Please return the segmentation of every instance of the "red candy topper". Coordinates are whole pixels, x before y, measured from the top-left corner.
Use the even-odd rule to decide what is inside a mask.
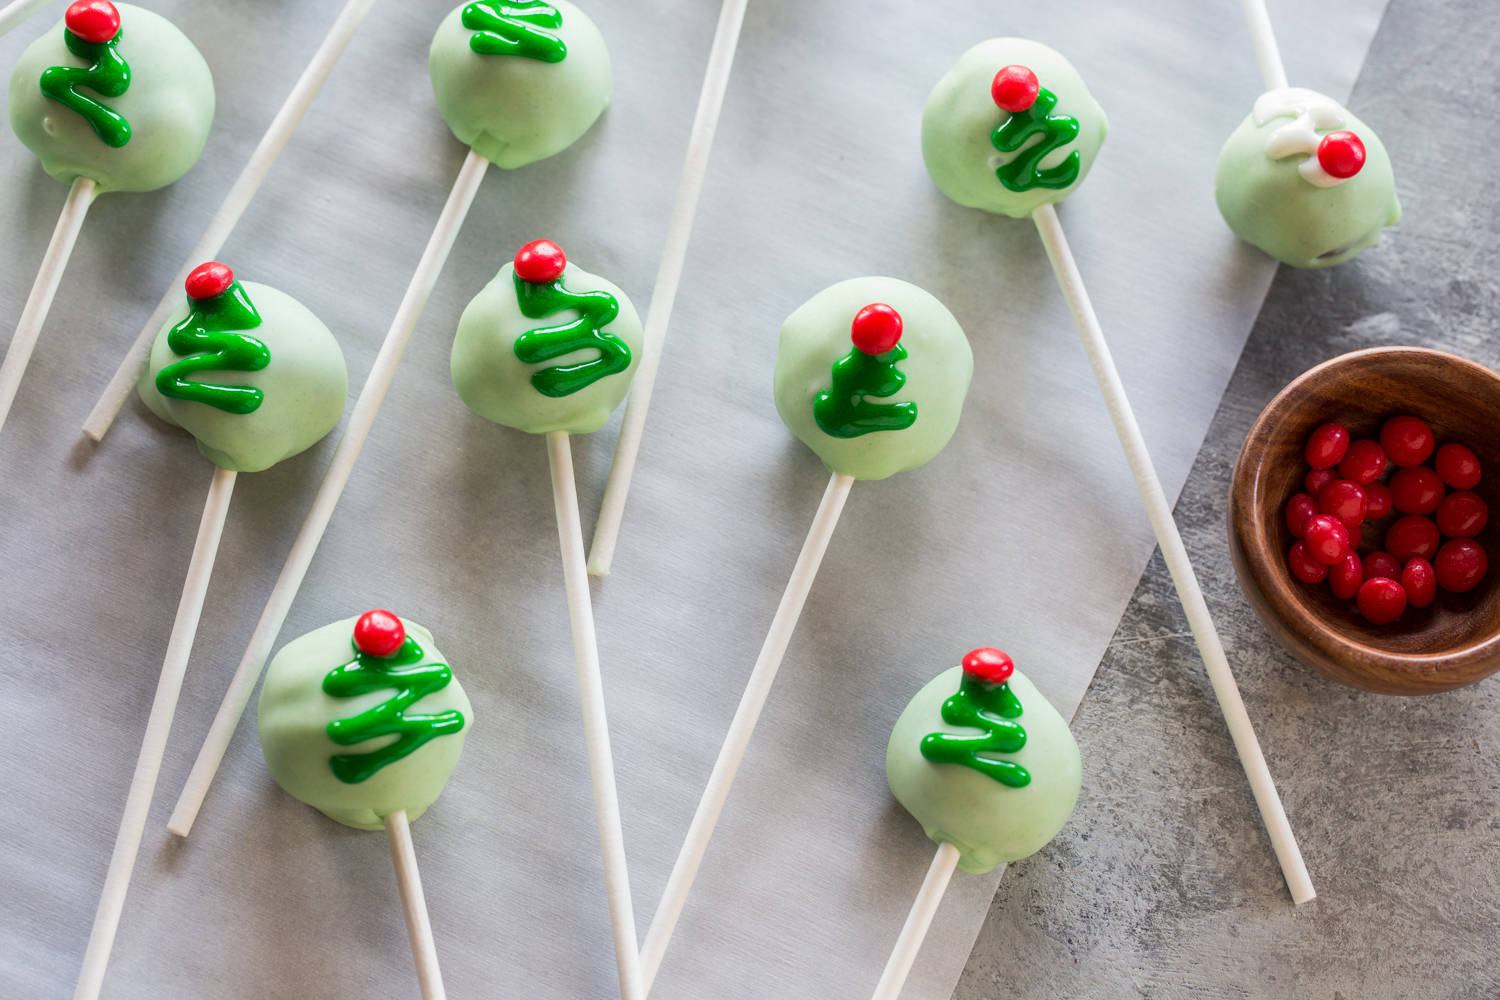
[[[552,283],[561,276],[566,266],[567,260],[565,253],[559,246],[550,240],[540,239],[531,242],[519,249],[514,260],[514,271],[524,280],[530,283]]]
[[[1030,109],[1036,101],[1040,87],[1038,79],[1029,68],[1019,65],[1012,65],[1002,68],[992,80],[991,93],[994,103],[1003,110],[1012,113],[1019,113]]]
[[[395,655],[403,646],[406,636],[404,626],[396,615],[384,609],[376,609],[364,613],[356,622],[353,633],[353,640],[357,649],[363,653],[381,658],[388,658]]]
[[[984,647],[973,650],[963,657],[962,666],[964,672],[987,684],[994,685],[1006,682],[1013,674],[1014,668],[1012,659],[1004,652],[995,648]]]
[[[1352,177],[1359,173],[1365,164],[1366,156],[1366,149],[1361,139],[1354,132],[1341,130],[1329,133],[1322,138],[1317,149],[1318,162],[1325,172],[1334,177],[1344,179]]]
[[[188,296],[195,300],[203,300],[222,294],[233,284],[234,278],[232,270],[225,264],[213,260],[200,265],[191,272],[185,282],[185,289]]]
[[[95,43],[108,42],[118,34],[121,22],[118,10],[109,0],[79,0],[67,8],[65,15],[65,27],[74,35],[86,42]]]
[[[894,349],[901,338],[903,330],[903,322],[898,312],[890,306],[882,303],[873,303],[862,308],[853,319],[851,326],[851,340],[862,353],[874,356],[882,355]]]

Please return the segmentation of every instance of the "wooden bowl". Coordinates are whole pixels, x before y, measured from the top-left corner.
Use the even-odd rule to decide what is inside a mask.
[[[1230,549],[1239,581],[1258,617],[1281,645],[1305,665],[1340,683],[1371,692],[1401,695],[1433,694],[1472,684],[1500,670],[1500,375],[1472,361],[1435,350],[1403,347],[1369,349],[1340,356],[1311,369],[1288,385],[1264,408],[1242,447],[1232,479],[1228,522]],[[1337,600],[1326,583],[1307,585],[1291,575],[1285,556],[1294,541],[1283,516],[1288,499],[1300,491],[1309,468],[1302,453],[1313,429],[1332,420],[1347,426],[1353,439],[1376,438],[1385,419],[1404,414],[1419,416],[1431,426],[1439,445],[1457,441],[1475,451],[1484,475],[1475,490],[1492,510],[1491,520],[1475,540],[1485,547],[1491,565],[1482,583],[1463,595],[1443,591],[1425,610],[1410,606],[1394,623],[1376,627],[1360,617],[1352,601]],[[1379,522],[1366,522],[1360,555],[1383,548],[1387,527],[1402,515],[1396,512]]]

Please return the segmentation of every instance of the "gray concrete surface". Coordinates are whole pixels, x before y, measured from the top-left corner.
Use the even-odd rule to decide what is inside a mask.
[[[1320,896],[1306,907],[1292,907],[1159,553],[1145,574],[1073,725],[1084,755],[1084,794],[1072,822],[1048,848],[1007,872],[955,995],[956,1000],[1049,997],[1495,998],[1500,995],[1500,679],[1421,700],[1363,694],[1316,676],[1280,649],[1258,623],[1235,582],[1224,531],[1228,484],[1239,446],[1259,410],[1287,381],[1326,358],[1366,346],[1405,344],[1442,348],[1499,368],[1497,257],[1500,253],[1500,191],[1497,187],[1500,4],[1393,0],[1353,97],[1351,108],[1380,133],[1395,163],[1405,219],[1379,246],[1346,266],[1319,272],[1280,271],[1176,509],[1178,517]]]

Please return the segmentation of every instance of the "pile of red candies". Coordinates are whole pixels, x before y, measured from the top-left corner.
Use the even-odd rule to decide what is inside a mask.
[[[1374,624],[1387,624],[1401,615],[1408,603],[1422,609],[1433,602],[1438,587],[1453,593],[1465,593],[1478,585],[1488,571],[1485,549],[1473,539],[1488,523],[1487,504],[1471,490],[1480,482],[1481,470],[1476,454],[1462,444],[1448,443],[1437,449],[1434,434],[1425,422],[1413,416],[1396,416],[1384,422],[1377,440],[1352,440],[1346,427],[1330,422],[1315,429],[1304,451],[1312,470],[1305,479],[1306,492],[1293,496],[1286,506],[1286,525],[1297,540],[1288,553],[1289,568],[1297,578],[1312,585],[1326,578],[1335,597],[1355,600],[1362,616]],[[1356,551],[1364,541],[1366,522],[1382,519],[1394,510],[1403,515],[1387,528],[1383,549],[1360,557]],[[1387,482],[1380,481],[1389,468],[1394,469]]]

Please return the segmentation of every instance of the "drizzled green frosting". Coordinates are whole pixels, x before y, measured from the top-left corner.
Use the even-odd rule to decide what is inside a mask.
[[[571,309],[581,314],[567,323],[527,331],[516,339],[513,349],[517,359],[526,364],[538,364],[587,348],[598,349],[598,357],[568,365],[554,366],[534,372],[530,379],[532,386],[543,395],[554,398],[570,395],[605,377],[625,371],[630,366],[631,352],[627,344],[616,335],[602,332],[619,314],[618,300],[606,291],[599,290],[576,293],[565,288],[561,277],[551,283],[530,283],[513,273],[518,307],[525,317],[538,319]]]
[[[905,430],[916,421],[918,408],[915,402],[884,404],[870,402],[865,396],[888,397],[900,392],[907,378],[895,365],[909,356],[906,349],[899,343],[890,351],[874,357],[856,347],[832,365],[833,389],[816,394],[813,403],[814,417],[819,427],[829,435],[847,439],[877,431]]]
[[[1004,153],[1022,152],[1013,160],[996,168],[996,174],[1002,184],[1011,191],[1021,193],[1036,187],[1059,189],[1069,187],[1078,177],[1081,159],[1079,150],[1073,149],[1058,165],[1043,169],[1038,165],[1045,156],[1078,138],[1080,127],[1076,118],[1051,114],[1058,101],[1057,95],[1041,87],[1033,105],[1027,110],[1013,114],[992,133],[991,140],[996,149]],[[1026,143],[1035,135],[1041,135],[1043,140],[1027,147]]]
[[[461,17],[463,26],[474,31],[469,43],[472,50],[479,54],[516,56],[551,63],[561,62],[567,55],[567,46],[561,39],[541,28],[559,29],[563,19],[557,8],[540,0],[480,0],[464,7]]]
[[[161,369],[155,379],[157,390],[165,396],[200,402],[232,414],[248,414],[259,408],[265,397],[261,388],[242,385],[219,385],[189,380],[187,376],[201,370],[259,371],[270,365],[271,353],[265,342],[246,334],[235,332],[260,327],[263,321],[241,283],[235,280],[222,294],[203,299],[188,299],[189,315],[168,332],[167,345],[176,355],[188,355],[184,359]]]
[[[118,148],[130,142],[131,125],[119,112],[79,92],[76,88],[84,86],[105,97],[115,98],[124,94],[130,86],[131,68],[116,49],[124,34],[122,28],[109,41],[95,43],[84,40],[65,27],[63,31],[65,44],[69,51],[92,64],[87,68],[56,66],[44,70],[40,78],[40,89],[46,96],[62,103],[84,117],[106,145]]]
[[[376,750],[360,754],[336,754],[329,759],[330,768],[339,780],[352,785],[366,780],[388,764],[406,757],[434,738],[459,732],[464,727],[464,717],[456,708],[434,714],[407,714],[417,701],[447,686],[453,678],[447,663],[423,662],[426,653],[409,634],[400,649],[390,658],[375,657],[355,648],[353,660],[330,671],[322,682],[323,691],[334,698],[348,698],[382,690],[395,691],[389,699],[350,718],[331,721],[327,727],[329,738],[344,747],[378,737],[396,735],[398,739]]]
[[[941,731],[928,734],[921,739],[920,750],[925,759],[940,763],[954,763],[971,768],[1012,788],[1022,788],[1031,783],[1031,774],[1019,764],[979,755],[990,753],[1016,753],[1026,745],[1026,729],[1012,720],[1023,715],[1023,708],[1007,682],[991,685],[965,672],[958,691],[943,703],[940,716],[949,726],[970,727],[983,730],[983,735],[960,735]]]

